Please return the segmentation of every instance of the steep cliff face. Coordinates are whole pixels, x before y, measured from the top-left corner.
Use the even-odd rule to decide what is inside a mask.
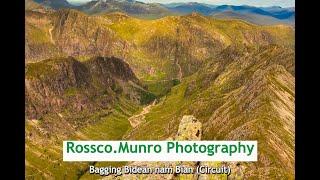
[[[96,56],[115,56],[120,58],[124,58],[128,44],[124,41],[116,37],[114,32],[107,27],[109,21],[98,17],[91,17],[77,11],[68,9],[65,9],[47,13],[42,13],[31,11],[26,11],[26,47],[26,61],[36,61],[59,56],[71,56],[83,59],[87,59]]]
[[[143,90],[140,83],[128,65],[128,64],[121,60],[116,58],[105,58],[99,57],[90,59],[84,63],[78,61],[71,57],[68,58],[54,59],[45,60],[40,62],[27,64],[26,69],[26,115],[28,119],[38,119],[47,113],[60,112],[67,109],[71,112],[77,112],[85,110],[89,110],[92,112],[110,107],[117,97],[123,94],[127,96],[139,104],[140,99],[140,95]],[[142,88],[134,91],[135,86]]]
[[[99,55],[100,56],[110,56],[112,55],[121,58],[125,54],[126,42],[116,37],[114,32],[107,28],[108,20],[105,20],[98,17],[91,17],[76,11],[72,10],[60,10],[55,13],[53,22],[54,26],[53,35],[57,42],[57,46],[61,48],[66,54],[77,57],[82,56],[90,57]]]
[[[25,28],[26,26],[25,37],[26,42],[25,45],[25,57],[27,62],[40,60],[57,57],[64,55],[63,51],[56,46],[52,33],[53,28],[51,14],[53,12],[42,12],[31,10],[33,11],[26,11]]]

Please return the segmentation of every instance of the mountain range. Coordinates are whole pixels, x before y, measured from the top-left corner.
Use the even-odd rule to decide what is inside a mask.
[[[183,15],[195,12],[208,16],[212,16],[216,18],[231,19],[241,19],[253,23],[262,25],[283,24],[288,24],[294,26],[295,18],[295,8],[283,8],[278,6],[266,7],[256,7],[244,5],[243,6],[225,5],[213,5],[195,2],[162,4],[156,3],[146,3],[130,0],[95,0],[82,4],[72,5],[65,0],[35,0],[35,2],[54,9],[65,8],[73,8],[89,14],[96,14],[108,12],[123,12],[134,16],[148,18],[158,18],[171,15]]]
[[[178,12],[184,14],[195,12],[201,13],[201,14],[218,18],[237,19],[241,19],[252,23],[264,25],[269,24],[276,24],[281,23],[290,24],[294,24],[295,12],[293,8],[284,8],[273,6],[275,7],[255,7],[243,5],[243,6],[224,5],[216,6],[193,2],[195,3],[186,3],[170,4],[164,5],[174,12]]]
[[[185,115],[192,115],[202,126],[201,140],[258,140],[258,162],[239,162],[237,167],[241,167],[241,175],[245,179],[294,179],[295,85],[295,32],[294,27],[282,24],[263,26],[236,19],[228,20],[220,19],[194,12],[187,14],[172,15],[150,19],[141,18],[131,13],[107,11],[92,14],[72,8],[47,7],[40,2],[32,2],[25,10],[25,47],[26,145],[26,179],[101,179],[101,176],[89,175],[87,165],[106,166],[126,166],[128,162],[84,162],[70,163],[62,161],[62,142],[67,139],[78,140],[162,140],[175,138]],[[280,7],[273,7],[268,10],[284,17],[279,11]],[[212,175],[214,180],[223,178],[218,175]],[[177,175],[177,180],[185,177]],[[171,4],[171,9],[178,4]],[[236,170],[231,177],[237,175]]]
[[[74,6],[72,5],[66,0],[32,0],[35,2],[44,6],[49,7],[54,9],[65,8],[71,8]]]

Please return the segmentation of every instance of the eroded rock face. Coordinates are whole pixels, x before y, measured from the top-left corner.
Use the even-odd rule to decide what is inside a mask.
[[[101,57],[93,58],[83,63],[82,63],[70,57],[69,58],[51,59],[35,63],[28,64],[26,67],[26,87],[25,91],[26,97],[26,115],[27,119],[38,119],[48,113],[59,112],[65,109],[69,109],[73,112],[79,112],[85,110],[93,111],[98,109],[107,108],[114,100],[120,92],[122,94],[129,82],[139,85],[140,83],[130,68],[128,64],[121,60],[116,58],[105,58]]]
[[[97,56],[115,56],[123,58],[122,53],[127,51],[125,49],[127,44],[123,41],[116,37],[115,33],[110,29],[105,27],[105,22],[101,24],[99,19],[89,16],[74,10],[60,10],[52,15],[54,17],[52,22],[54,26],[53,35],[55,39],[57,46],[65,53],[71,56],[90,56],[88,57]]]
[[[60,10],[48,13],[43,13],[31,11],[26,11],[26,62],[33,62],[55,57],[65,57],[70,56],[80,58],[82,57],[87,59],[91,57],[100,56],[115,56],[124,59],[127,53],[129,44],[125,41],[120,39],[116,35],[111,29],[106,26],[110,21],[89,16],[77,11],[69,9]]]
[[[191,115],[186,115],[188,116],[183,116],[182,120],[181,120],[177,134],[175,138],[175,140],[181,141],[184,140],[192,140],[196,141],[197,140],[201,140],[202,128],[202,123],[198,121],[195,117]]]

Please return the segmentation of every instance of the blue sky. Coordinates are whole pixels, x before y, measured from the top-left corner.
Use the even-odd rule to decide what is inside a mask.
[[[197,2],[210,4],[219,5],[248,5],[261,7],[270,6],[292,7],[295,7],[295,0],[136,0],[139,1],[148,3],[153,2],[163,3],[182,2]],[[92,0],[66,0],[69,1],[71,3],[78,2],[76,3],[83,2],[87,2]]]

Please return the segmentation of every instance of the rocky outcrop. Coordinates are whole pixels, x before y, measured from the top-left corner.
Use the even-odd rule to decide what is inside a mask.
[[[201,140],[202,132],[202,123],[197,120],[194,116],[190,115],[185,115],[180,122],[177,134],[176,135],[175,140],[182,141],[186,141],[191,140],[196,141]]]
[[[186,115],[181,119],[178,132],[174,138],[170,138],[167,140],[173,140],[171,141],[178,140],[176,141],[195,140],[201,140],[202,127],[202,123],[199,122],[194,116],[190,115]],[[170,167],[175,168],[175,166],[181,165],[187,167],[192,167],[196,166],[197,162],[133,162],[128,164],[128,166],[147,167],[153,168],[154,167]],[[109,176],[102,179],[139,179],[154,180],[152,179],[160,180],[164,179],[169,180],[174,179],[179,175],[172,173],[174,174],[158,174],[144,175],[126,174],[119,177]],[[180,175],[188,179],[192,178],[196,178],[196,175],[192,174],[188,175]]]
[[[216,180],[223,179],[243,179],[243,175],[244,171],[243,167],[236,162],[232,163],[210,162],[133,162],[128,164],[128,166],[135,167],[135,166],[140,167],[146,167],[150,168],[159,167],[170,167],[174,169],[177,166],[190,167],[194,169],[198,166],[218,167],[223,166],[228,166],[232,167],[232,169],[230,177],[227,177],[227,175],[213,174],[179,174],[174,173],[172,174],[152,174],[148,175],[140,174],[126,174],[119,176],[108,176],[102,179],[110,179],[142,179],[149,180],[153,179],[160,180],[164,179],[168,180],[179,179],[201,180],[218,179]],[[197,120],[194,116],[190,115],[186,115],[182,117],[182,118],[179,124],[178,132],[174,138],[171,137],[166,140],[175,141],[173,140],[181,141],[186,141],[190,140],[197,141],[201,140],[202,132],[202,123]]]

